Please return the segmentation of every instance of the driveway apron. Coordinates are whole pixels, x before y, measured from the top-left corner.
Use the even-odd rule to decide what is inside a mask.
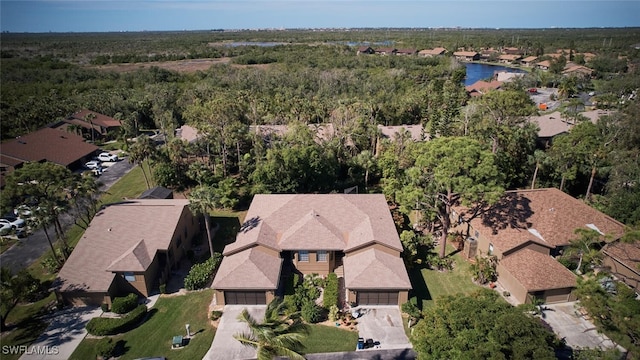
[[[357,309],[363,314],[357,319],[358,325],[359,336],[365,339],[373,339],[374,342],[380,342],[379,349],[402,349],[413,348],[406,335],[400,311],[397,306],[364,306]]]
[[[246,308],[251,316],[259,321],[263,320],[266,309],[266,305],[226,305],[223,310],[223,314],[220,320],[219,325],[210,349],[202,360],[218,360],[241,359],[255,359],[256,355],[256,351],[252,348],[243,345],[233,337],[234,334],[248,331],[249,329],[247,325],[237,319],[242,310]]]

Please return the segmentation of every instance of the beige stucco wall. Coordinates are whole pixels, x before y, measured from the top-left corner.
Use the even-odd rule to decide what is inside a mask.
[[[605,255],[603,261],[603,265],[610,270],[611,273],[629,286],[633,288],[636,292],[640,292],[640,275],[617,261],[610,257]]]
[[[509,271],[502,266],[503,265],[498,264],[497,268],[498,276],[498,281],[506,291],[510,293],[512,298],[516,299],[519,304],[524,304],[527,300],[527,291],[513,276]]]
[[[550,250],[549,248],[533,242],[529,241],[529,242],[524,243],[508,251],[503,253],[503,256],[506,256],[517,251],[525,248],[528,249],[538,252],[545,255],[550,255]]]
[[[309,254],[309,261],[299,261],[299,252],[293,252],[293,263],[296,268],[301,272],[306,275],[315,273],[325,277],[328,273],[334,270],[331,264],[335,265],[335,256],[332,251],[328,251],[327,256],[327,261],[322,262],[317,260],[317,252],[310,249]]]
[[[224,291],[222,290],[214,290],[214,294],[215,302],[217,305],[225,305],[224,296]]]

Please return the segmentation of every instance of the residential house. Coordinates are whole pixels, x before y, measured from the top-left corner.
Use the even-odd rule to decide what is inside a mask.
[[[120,121],[111,117],[90,110],[84,109],[71,115],[61,122],[60,122],[55,126],[71,132],[70,126],[75,126],[79,128],[84,136],[88,139],[95,139],[105,137],[110,132],[117,130],[121,127]]]
[[[502,49],[502,53],[509,55],[522,55],[523,53],[524,52],[520,49],[516,47],[505,47]]]
[[[268,143],[287,134],[290,130],[288,125],[250,125],[250,131],[261,137]],[[329,141],[336,135],[336,131],[332,123],[328,123],[326,124],[309,124],[307,125],[315,136],[315,141],[318,143],[323,143]]]
[[[97,213],[60,271],[54,285],[58,300],[75,305],[99,305],[103,303],[110,304],[114,297],[135,293],[146,297],[156,292],[160,284],[166,283],[172,269],[178,268],[181,260],[191,246],[193,237],[199,233],[199,222],[189,209],[187,200],[176,200],[138,199],[110,205]]]
[[[562,72],[563,75],[568,75],[585,77],[589,77],[593,74],[593,70],[587,67],[581,65],[577,65],[573,63],[568,63]]]
[[[418,52],[417,51],[416,49],[412,49],[408,48],[410,49],[397,49],[395,53],[397,55],[414,55]]]
[[[357,55],[364,54],[373,54],[375,53],[374,49],[368,46],[362,46],[357,48]]]
[[[604,255],[603,266],[617,279],[623,282],[633,289],[638,294],[640,294],[640,242],[628,243],[618,241],[607,244],[602,251]]]
[[[521,59],[520,62],[523,65],[529,67],[533,66],[535,62],[538,58],[535,56],[528,56],[528,57]]]
[[[479,96],[493,90],[499,90],[502,85],[502,81],[494,81],[488,82],[480,80],[470,85],[466,86],[465,89],[470,96],[474,97]]]
[[[521,55],[515,55],[503,54],[498,57],[498,61],[502,63],[508,64],[512,64],[517,62],[521,59],[522,59]]]
[[[494,61],[498,58],[500,54],[499,51],[493,48],[487,48],[489,49],[485,49],[481,50],[480,55],[480,60],[487,61]]]
[[[86,142],[82,137],[75,134],[60,130],[47,127],[5,142],[0,145],[0,165],[2,169],[0,176],[2,185],[4,186],[4,176],[14,170],[21,167],[24,163],[31,162],[42,162],[47,161],[64,166],[73,171],[82,168],[84,163],[95,155],[99,149],[97,146]]]
[[[539,62],[536,64],[536,68],[540,69],[541,70],[547,70],[551,67],[551,63],[549,60],[546,60]]]
[[[556,136],[564,133],[568,133],[572,126],[565,118],[563,114],[556,110],[555,112],[538,116],[533,116],[529,117],[528,121],[537,125],[539,129],[537,139],[540,148],[545,148],[551,145],[552,139]]]
[[[285,281],[294,272],[306,275],[315,274],[325,276],[332,272],[337,274],[343,286],[341,299],[361,305],[399,305],[407,301],[408,291],[411,287],[407,272],[400,254],[403,249],[386,201],[383,194],[294,194],[264,195],[255,195],[235,242],[226,246],[223,253],[224,257],[212,285],[215,290],[215,301],[219,304],[266,304],[274,298],[278,290],[282,291]]]
[[[409,125],[387,126],[377,125],[379,136],[376,143],[376,155],[378,155],[380,151],[381,141],[383,139],[388,139],[392,140],[401,139],[405,137],[410,137],[412,141],[422,141],[430,139],[430,135],[425,133],[423,126],[420,124],[413,125]]]
[[[478,52],[470,51],[458,51],[453,53],[454,56],[457,60],[462,61],[476,61],[480,59],[480,55]]]
[[[458,224],[455,230],[463,233],[467,238],[463,254],[471,259],[477,256],[495,255],[498,260],[498,281],[518,303],[528,303],[534,296],[548,303],[563,302],[575,300],[574,289],[576,285],[575,275],[552,257],[561,254],[576,236],[574,232],[577,228],[597,230],[606,240],[619,238],[624,232],[624,225],[582,202],[555,188],[543,189],[508,191],[497,204],[487,209],[471,220],[464,220],[470,209],[460,206],[456,206],[453,220]]]
[[[183,125],[175,130],[175,137],[179,139],[183,140],[189,143],[193,143],[197,141],[201,136],[196,128],[193,127],[188,125]]]
[[[393,48],[379,48],[375,49],[375,54],[382,55],[395,55],[397,51],[397,49]]]
[[[441,56],[445,54],[446,53],[446,49],[442,47],[435,47],[437,48],[429,49],[425,49],[418,51],[418,55],[422,57],[430,57]]]

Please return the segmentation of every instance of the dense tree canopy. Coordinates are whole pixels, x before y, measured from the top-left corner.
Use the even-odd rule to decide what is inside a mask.
[[[414,327],[411,339],[414,348],[421,359],[554,359],[555,335],[544,328],[538,319],[532,317],[519,308],[514,307],[503,301],[495,291],[484,289],[468,296],[458,295],[437,299],[435,305],[424,310],[424,318]]]

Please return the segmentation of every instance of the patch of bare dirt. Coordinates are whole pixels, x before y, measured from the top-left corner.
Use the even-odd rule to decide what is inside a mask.
[[[230,58],[226,57],[225,58],[205,59],[194,59],[173,61],[140,63],[122,64],[112,64],[96,66],[91,66],[91,68],[118,72],[120,73],[131,72],[152,67],[156,67],[164,69],[184,73],[190,73],[198,71],[205,71],[215,64],[227,64],[230,62]]]

